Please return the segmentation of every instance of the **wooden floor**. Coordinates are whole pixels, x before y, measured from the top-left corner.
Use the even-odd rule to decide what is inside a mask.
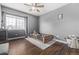
[[[48,48],[44,50],[42,50],[29,42],[27,40],[23,39],[17,39],[19,40],[11,41],[9,43],[9,53],[7,54],[12,55],[79,55],[79,50],[78,49],[74,49],[68,48],[68,46],[64,44],[57,42]]]

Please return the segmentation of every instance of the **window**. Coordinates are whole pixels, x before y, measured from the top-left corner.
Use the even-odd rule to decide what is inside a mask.
[[[11,30],[25,30],[25,19],[26,18],[17,16],[6,14],[6,29]]]

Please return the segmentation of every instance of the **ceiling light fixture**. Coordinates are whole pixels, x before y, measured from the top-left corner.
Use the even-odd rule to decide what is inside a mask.
[[[31,9],[29,9],[30,11],[39,12],[41,11],[41,8],[45,8],[43,7],[45,6],[39,3],[32,3],[30,4],[25,4],[23,5],[30,6],[31,6]]]

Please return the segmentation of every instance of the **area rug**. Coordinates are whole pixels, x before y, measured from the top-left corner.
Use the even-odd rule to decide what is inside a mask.
[[[52,40],[47,43],[44,43],[38,39],[31,38],[27,38],[25,39],[39,48],[43,50],[47,48],[56,42],[55,40]]]

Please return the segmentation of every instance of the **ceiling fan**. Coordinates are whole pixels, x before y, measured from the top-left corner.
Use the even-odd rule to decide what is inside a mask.
[[[31,4],[26,3],[23,5],[29,6],[33,7],[32,8],[28,10],[33,11],[40,12],[40,9],[45,7],[43,6],[45,5],[38,3],[29,3]]]

